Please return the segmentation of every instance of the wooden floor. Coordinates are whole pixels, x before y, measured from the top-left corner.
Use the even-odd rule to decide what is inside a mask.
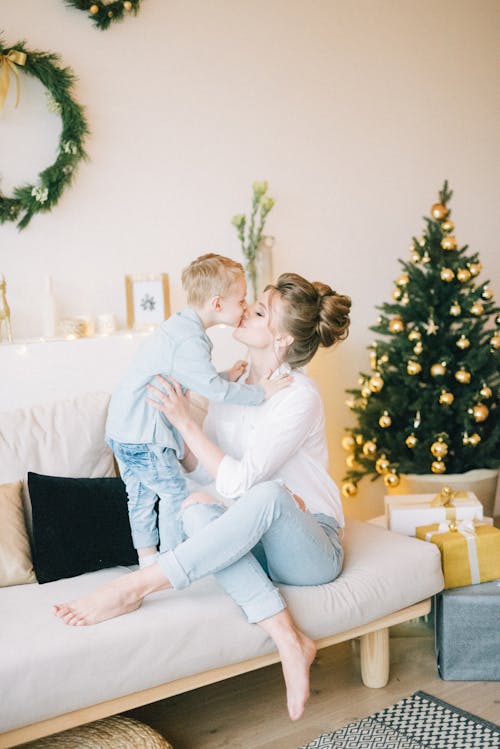
[[[379,710],[418,690],[422,690],[491,721],[500,724],[500,682],[460,682],[442,681],[438,676],[435,663],[432,632],[426,623],[417,622],[393,628],[391,632],[391,679],[384,689],[368,689],[361,684],[359,659],[351,643],[343,643],[320,651],[311,669],[311,696],[303,718],[295,724],[290,721],[286,713],[284,689],[279,665],[275,665],[126,713],[152,726],[168,739],[176,749],[296,749],[323,732],[334,729]]]

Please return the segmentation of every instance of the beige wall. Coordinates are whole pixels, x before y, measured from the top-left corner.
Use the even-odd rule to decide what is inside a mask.
[[[333,476],[340,481],[344,467],[338,439],[351,418],[344,403],[344,388],[356,384],[358,370],[367,368],[366,346],[372,339],[368,327],[376,317],[375,305],[387,299],[412,235],[417,233],[445,177],[456,191],[453,207],[458,239],[478,250],[497,297],[500,291],[499,70],[500,5],[497,0],[418,0],[144,0],[140,14],[103,32],[94,29],[83,13],[65,7],[63,0],[2,0],[0,22],[7,44],[26,38],[31,48],[58,51],[79,77],[76,96],[86,107],[93,136],[87,141],[90,159],[52,213],[35,217],[23,234],[10,225],[0,227],[0,270],[6,274],[15,334],[19,338],[41,335],[39,303],[46,273],[54,277],[60,315],[112,311],[125,323],[124,273],[167,271],[171,278],[173,308],[184,304],[178,278],[185,263],[203,250],[215,249],[239,259],[239,248],[229,218],[248,207],[252,180],[267,178],[277,202],[267,227],[276,237],[275,271],[293,270],[330,283],[353,297],[353,326],[348,343],[319,357],[312,367],[326,402]],[[58,135],[58,118],[46,112],[42,87],[23,76],[21,108],[14,111],[12,99],[0,117],[0,168],[5,192],[33,175],[52,159]],[[367,517],[380,511],[382,489],[369,483],[347,507],[349,514]]]

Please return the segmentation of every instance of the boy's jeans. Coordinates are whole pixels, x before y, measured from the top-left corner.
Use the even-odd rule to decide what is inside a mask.
[[[216,503],[188,505],[183,512],[184,529],[189,538],[173,550],[160,554],[159,563],[175,589],[182,589],[201,577],[212,574],[226,591],[243,610],[251,623],[259,622],[281,611],[286,605],[273,581],[290,585],[317,585],[331,582],[341,573],[343,553],[338,524],[333,518],[301,511],[289,492],[276,482],[269,481],[254,485],[227,510]]]
[[[182,525],[180,519],[181,502],[188,496],[187,486],[174,450],[154,444],[126,444],[108,438],[108,443],[115,455],[120,471],[121,477],[125,484],[128,498],[128,509],[134,547],[137,549],[160,545],[160,551],[166,551],[175,547],[183,540]],[[158,515],[155,509],[158,499]]]

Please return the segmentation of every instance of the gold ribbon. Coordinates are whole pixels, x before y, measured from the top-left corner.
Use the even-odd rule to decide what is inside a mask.
[[[16,66],[24,66],[26,62],[27,56],[24,52],[15,49],[11,49],[8,53],[4,54],[0,53],[0,111],[3,107],[8,93],[10,82],[10,71],[14,74],[16,81],[16,100],[15,107],[18,106],[20,94],[20,83],[19,74]]]
[[[467,491],[454,491],[448,486],[444,486],[439,493],[432,499],[431,504],[432,507],[441,507],[445,508],[445,517],[449,520],[456,520],[456,508],[454,502],[455,499],[467,499]]]

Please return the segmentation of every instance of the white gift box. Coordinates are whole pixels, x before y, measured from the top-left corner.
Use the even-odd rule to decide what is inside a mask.
[[[437,494],[387,495],[384,497],[387,526],[390,530],[410,536],[416,536],[416,527],[436,523],[440,523],[449,520],[476,519],[483,520],[483,506],[474,493],[465,491],[454,493],[459,496],[452,496],[448,504],[444,506],[440,505],[432,506]]]

